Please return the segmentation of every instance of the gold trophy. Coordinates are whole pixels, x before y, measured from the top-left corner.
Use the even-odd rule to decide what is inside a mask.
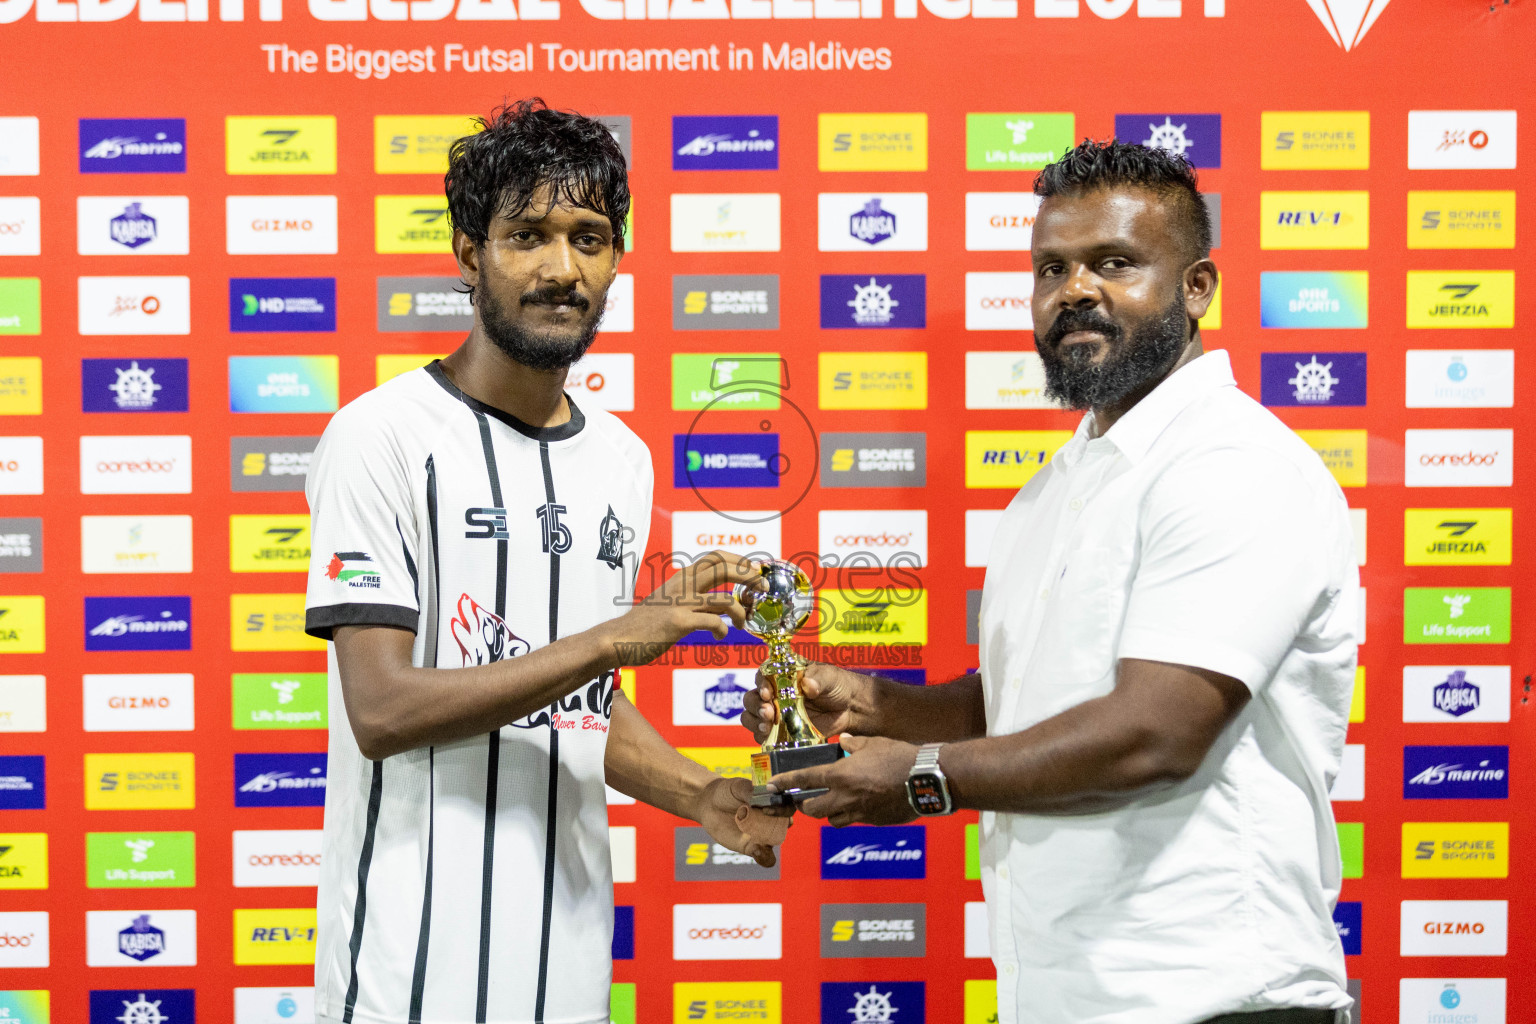
[[[827,742],[811,721],[804,704],[802,681],[808,662],[794,651],[790,641],[815,606],[815,596],[807,575],[792,563],[775,560],[761,563],[758,583],[737,585],[735,595],[746,611],[745,630],[765,640],[769,654],[760,671],[774,691],[778,716],[761,750],[752,755],[753,806],[783,806],[824,793],[825,789],[770,792],[766,789],[769,778],[782,772],[835,762],[844,754],[838,744]]]

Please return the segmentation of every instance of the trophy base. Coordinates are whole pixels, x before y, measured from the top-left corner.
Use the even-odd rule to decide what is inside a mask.
[[[791,790],[780,792],[766,791],[767,780],[774,775],[804,768],[834,763],[845,754],[839,744],[828,742],[804,747],[782,748],[753,752],[752,757],[752,777],[754,788],[750,803],[759,807],[795,805],[804,800],[828,792],[825,788]]]

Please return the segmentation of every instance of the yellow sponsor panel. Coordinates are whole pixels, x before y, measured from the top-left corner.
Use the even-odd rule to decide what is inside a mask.
[[[995,980],[965,980],[964,985],[964,1014],[963,1018],[964,1024],[997,1024],[998,1012]]]
[[[252,594],[232,594],[230,598],[231,620],[231,650],[236,651],[294,651],[325,650],[325,642],[304,633],[305,609],[305,595],[301,593],[256,593]]]
[[[1457,191],[1409,191],[1407,195],[1407,248],[1412,249],[1511,249],[1515,247],[1516,195],[1514,191],[1461,190]]]
[[[1029,481],[1074,434],[1070,431],[967,431],[965,438],[965,487],[970,488],[1000,488],[1017,489]]]
[[[1369,193],[1365,191],[1267,191],[1261,193],[1261,250],[1366,249],[1369,245]]]
[[[1366,430],[1296,430],[1297,435],[1317,453],[1341,487],[1361,487],[1367,484],[1367,457],[1368,435]]]
[[[1205,315],[1198,321],[1201,331],[1220,329],[1222,325],[1223,289],[1220,279],[1219,279],[1211,302]]]
[[[234,909],[234,962],[238,965],[313,965],[315,958],[316,909],[312,908],[241,909]]]
[[[230,515],[230,569],[235,572],[304,572],[308,570],[310,555],[310,517],[306,514],[283,514],[279,515]]]
[[[226,172],[231,175],[318,174],[335,174],[337,170],[337,123],[335,116],[226,116]]]
[[[927,352],[821,352],[818,358],[819,408],[824,409],[927,409],[928,365]]]
[[[680,753],[702,765],[715,774],[730,777],[751,778],[751,755],[760,748],[756,747],[684,747],[678,749]]]
[[[41,359],[37,357],[2,357],[0,361],[0,415],[40,415],[42,411],[42,380]]]
[[[48,835],[44,833],[0,833],[0,890],[30,890],[47,889],[49,884],[48,857]]]
[[[472,117],[455,115],[404,116],[376,115],[374,119],[374,171],[379,174],[444,174],[448,166],[448,151],[453,142],[478,130]]]
[[[1261,168],[1267,170],[1304,169],[1364,170],[1369,168],[1370,144],[1370,116],[1368,111],[1265,111],[1260,114],[1262,139]]]
[[[0,653],[42,653],[45,649],[45,599],[41,596],[0,596]]]
[[[1480,271],[1407,271],[1407,327],[1412,328],[1509,328],[1514,326],[1515,300],[1515,275],[1513,271],[1484,270]]]
[[[195,807],[195,756],[191,753],[84,754],[85,807],[89,810],[191,809]]]
[[[749,1021],[753,1024],[782,1024],[782,991],[780,982],[754,982],[736,982],[674,983],[674,1024],[722,1024]]]
[[[376,357],[376,385],[380,385],[399,375],[424,366],[434,360],[443,358],[445,354],[381,354]]]
[[[1404,565],[1510,565],[1512,553],[1512,508],[1407,508],[1404,513]]]
[[[451,254],[452,229],[445,196],[439,193],[414,195],[375,195],[375,249],[380,254]]]
[[[1509,824],[1505,822],[1404,822],[1402,828],[1402,862],[1402,878],[1507,878],[1509,874]]]
[[[1365,721],[1366,693],[1366,669],[1362,666],[1357,666],[1354,685],[1348,719],[1348,723],[1360,723]]]
[[[818,170],[824,171],[927,171],[928,121],[925,113],[823,113],[818,115]]]
[[[925,644],[927,640],[927,590],[898,587],[878,587],[865,590],[824,589],[818,593],[819,627],[816,639],[823,644],[861,643],[896,644]]]

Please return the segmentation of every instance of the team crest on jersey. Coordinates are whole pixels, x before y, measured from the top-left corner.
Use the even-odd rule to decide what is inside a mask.
[[[530,645],[512,632],[502,618],[479,604],[466,593],[460,596],[454,618],[450,620],[451,632],[460,649],[465,667],[487,664],[526,653],[530,650]]]
[[[599,523],[599,545],[597,559],[606,563],[612,568],[617,569],[622,564],[624,542],[634,538],[634,531],[622,524],[609,504],[606,514]]]

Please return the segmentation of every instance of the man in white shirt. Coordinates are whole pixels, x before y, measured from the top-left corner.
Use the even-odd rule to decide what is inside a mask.
[[[1199,324],[1217,288],[1209,225],[1192,170],[1180,157],[1134,145],[1086,142],[1040,173],[1032,252],[1036,342],[1047,372],[1048,393],[1085,415],[1074,437],[1013,499],[996,529],[980,612],[980,672],[945,685],[912,688],[817,664],[805,689],[822,732],[843,734],[848,756],[834,765],[779,776],[779,787],[830,788],[800,808],[833,824],[900,822],[961,807],[981,810],[982,876],[998,978],[998,1019],[1005,1024],[1327,1024],[1348,1019],[1343,953],[1331,917],[1342,874],[1328,792],[1340,763],[1356,662],[1358,584],[1346,500],[1318,458],[1283,424],[1235,387],[1226,352],[1203,353]],[[750,694],[742,721],[761,735],[775,715],[766,689]]]

